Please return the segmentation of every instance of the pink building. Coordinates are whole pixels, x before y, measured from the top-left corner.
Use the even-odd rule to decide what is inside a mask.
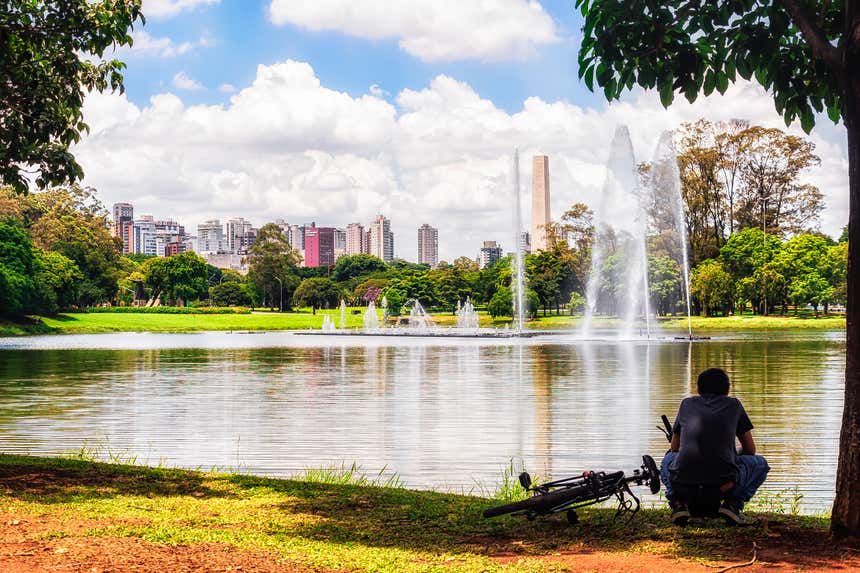
[[[331,266],[335,264],[335,229],[326,227],[306,227],[304,235],[305,247],[305,253],[304,266],[308,267]]]

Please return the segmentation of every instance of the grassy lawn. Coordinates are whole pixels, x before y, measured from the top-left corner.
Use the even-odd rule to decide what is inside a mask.
[[[340,310],[318,310],[315,316],[308,308],[289,313],[259,312],[248,314],[203,314],[87,313],[67,313],[54,317],[42,317],[40,321],[0,322],[0,336],[15,336],[31,334],[73,334],[139,331],[147,332],[241,331],[264,330],[290,330],[321,329],[324,315],[329,314],[336,326],[340,326]],[[730,317],[693,317],[693,331],[796,330],[840,330],[845,328],[845,317],[779,316],[760,316],[746,315]],[[539,314],[538,318],[527,323],[529,329],[576,329],[581,323],[581,317],[547,315]],[[346,309],[346,328],[361,328],[364,308]],[[482,311],[478,316],[482,327],[503,328],[511,319],[494,319]],[[660,319],[660,327],[670,330],[686,331],[686,318]],[[456,326],[456,316],[451,313],[438,313],[431,316],[436,325],[443,327]],[[618,319],[601,318],[595,320],[596,327],[613,327],[619,324]]]
[[[631,522],[613,519],[614,510],[605,508],[581,510],[581,523],[572,527],[560,516],[530,522],[516,515],[486,520],[480,512],[497,502],[484,498],[373,485],[353,475],[312,472],[300,479],[289,480],[95,463],[84,460],[0,455],[0,563],[19,571],[76,566],[82,570],[129,570],[129,557],[137,570],[156,572],[166,558],[190,561],[200,570],[228,570],[239,562],[254,571],[533,571],[599,570],[626,571],[707,571],[716,566],[749,561],[755,542],[760,562],[819,571],[847,570],[860,565],[860,555],[828,540],[826,518],[761,515],[761,525],[737,530],[710,520],[681,529],[672,527],[664,510],[643,510]],[[173,563],[173,570],[187,570],[181,561]]]

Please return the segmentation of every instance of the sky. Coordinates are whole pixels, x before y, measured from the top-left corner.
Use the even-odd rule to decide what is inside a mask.
[[[576,62],[582,20],[568,0],[143,0],[146,25],[136,25],[133,45],[114,54],[126,62],[125,93],[90,93],[83,113],[91,131],[73,150],[85,172],[84,184],[94,187],[105,204],[132,201],[136,213],[178,219],[193,234],[198,223],[214,218],[245,217],[258,226],[273,220],[344,227],[351,222],[369,223],[378,212],[391,218],[397,258],[417,259],[417,228],[425,222],[439,229],[440,259],[476,256],[483,240],[497,240],[506,251],[513,247],[513,150],[521,151],[521,187],[530,190],[532,155],[549,155],[552,217],[556,218],[574,202],[597,203],[612,135],[619,125],[629,126],[638,162],[650,159],[660,133],[701,117],[716,121],[739,118],[770,127],[786,127],[761,87],[740,80],[723,97],[716,93],[691,104],[680,98],[666,111],[655,93],[634,90],[612,105],[577,81]],[[820,230],[835,236],[847,222],[847,155],[844,129],[821,116],[811,136],[822,164],[803,174],[803,181],[819,186],[826,199]],[[803,136],[797,123],[788,131]],[[528,195],[523,196],[528,217]]]

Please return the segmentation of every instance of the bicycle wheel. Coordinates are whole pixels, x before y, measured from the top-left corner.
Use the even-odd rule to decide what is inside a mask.
[[[575,487],[562,489],[546,494],[537,495],[527,499],[495,507],[489,508],[483,512],[483,517],[488,518],[515,512],[530,510],[537,514],[550,512],[554,508],[562,504],[591,493],[591,489],[585,485]]]

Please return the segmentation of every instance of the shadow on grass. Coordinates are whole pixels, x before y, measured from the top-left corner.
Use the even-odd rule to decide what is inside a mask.
[[[846,549],[833,544],[826,530],[826,520],[808,517],[762,516],[762,525],[748,528],[728,527],[718,520],[702,520],[682,529],[671,526],[666,511],[655,509],[643,510],[632,520],[614,519],[615,508],[596,508],[580,511],[581,522],[574,526],[568,525],[563,514],[531,522],[520,516],[483,519],[482,511],[496,503],[482,498],[402,489],[363,487],[265,479],[251,476],[229,476],[228,480],[241,487],[264,487],[290,497],[279,506],[286,512],[310,514],[323,518],[305,526],[278,533],[337,542],[432,552],[472,552],[498,557],[532,557],[569,553],[574,554],[598,551],[626,551],[658,546],[660,552],[675,557],[744,562],[750,558],[754,541],[759,549],[759,558],[812,569],[830,566],[843,560]]]
[[[128,495],[152,497],[163,497],[189,495],[201,498],[212,497],[225,497],[229,495],[223,491],[214,490],[205,485],[203,474],[188,471],[102,463],[62,458],[37,458],[2,454],[0,458],[0,488],[6,496],[29,502],[56,504],[78,501],[84,498],[104,498]]]
[[[826,519],[804,517],[764,516],[764,524],[748,528],[730,528],[717,521],[702,522],[683,529],[672,527],[664,510],[643,510],[631,521],[613,519],[614,509],[599,508],[580,511],[581,523],[570,527],[562,515],[530,522],[516,515],[484,520],[482,511],[496,502],[476,497],[394,488],[341,485],[292,480],[281,480],[242,475],[205,475],[197,472],[105,464],[74,460],[0,455],[0,495],[49,505],[86,499],[131,495],[158,498],[189,495],[199,498],[227,497],[240,500],[262,495],[274,497],[274,507],[286,516],[305,514],[319,519],[263,521],[242,525],[271,538],[273,547],[296,538],[321,541],[335,545],[356,545],[431,553],[473,553],[498,558],[569,556],[597,552],[651,552],[671,557],[737,562],[748,561],[755,541],[759,559],[811,570],[860,566],[860,555],[849,545],[835,545],[828,536]]]

